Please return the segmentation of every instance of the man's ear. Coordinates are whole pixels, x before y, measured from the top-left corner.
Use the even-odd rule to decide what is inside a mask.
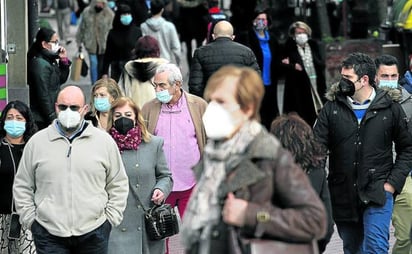
[[[216,37],[212,32],[212,35],[211,35],[214,41],[216,38]]]
[[[231,37],[231,40],[233,40],[235,39],[235,35],[231,35],[230,39]]]

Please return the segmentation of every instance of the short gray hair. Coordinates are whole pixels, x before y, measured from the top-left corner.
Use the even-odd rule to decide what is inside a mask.
[[[182,83],[183,81],[182,74],[180,68],[176,65],[172,63],[166,63],[159,65],[156,70],[156,74],[165,72],[169,72],[168,81],[171,85],[176,83],[178,81]]]

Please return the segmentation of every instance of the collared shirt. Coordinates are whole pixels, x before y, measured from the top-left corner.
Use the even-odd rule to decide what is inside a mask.
[[[186,99],[184,95],[182,95],[178,102],[171,106],[167,104],[162,104],[158,120],[154,133],[157,136],[163,137],[164,141],[164,152],[169,166],[172,173],[172,177],[174,182],[173,187],[173,191],[182,191],[187,190],[193,187],[195,183],[195,177],[192,171],[192,167],[200,160],[200,153],[197,142],[194,125],[188,108]]]
[[[350,104],[357,118],[358,123],[360,124],[360,123],[371,103],[374,99],[376,95],[376,92],[374,88],[372,86],[372,92],[368,99],[365,100],[362,104],[352,99],[351,97],[347,96],[348,101]]]
[[[69,136],[67,136],[65,132],[63,130],[59,122],[60,121],[57,121],[55,122],[56,128],[59,133],[60,134],[65,137],[71,142],[72,142],[74,138],[78,136],[85,128],[87,125],[85,120],[82,120],[82,121],[79,126],[77,130],[76,130]]]

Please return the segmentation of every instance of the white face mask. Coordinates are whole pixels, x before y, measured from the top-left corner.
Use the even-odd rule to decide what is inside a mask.
[[[237,121],[234,120],[230,113],[239,109],[241,107],[238,105],[230,111],[226,110],[223,106],[218,103],[212,100],[207,107],[204,113],[202,118],[206,133],[208,137],[214,140],[219,140],[227,138],[235,131]]]
[[[58,52],[60,48],[60,47],[59,43],[55,42],[57,43],[50,43],[51,45],[51,50],[49,51],[52,51],[54,53],[58,53]]]
[[[58,115],[58,119],[60,123],[62,126],[63,127],[68,130],[77,128],[79,125],[81,120],[81,116],[79,112],[77,111],[73,111],[69,108],[65,109],[67,110],[61,111],[60,111]]]
[[[295,41],[296,39],[297,44],[301,45],[305,44],[308,40],[308,35],[304,33],[300,34],[297,34],[295,37]]]

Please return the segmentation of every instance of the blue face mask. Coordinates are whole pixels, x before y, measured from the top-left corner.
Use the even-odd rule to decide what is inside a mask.
[[[156,92],[156,97],[159,101],[163,103],[167,103],[170,102],[173,96],[169,94],[168,90],[161,90],[163,91]]]
[[[103,97],[99,98],[94,98],[94,105],[97,111],[102,112],[108,112],[110,110],[111,106],[110,102],[108,97]]]
[[[6,120],[4,125],[4,129],[8,135],[12,137],[12,138],[16,138],[21,137],[24,133],[26,129],[26,122],[19,121],[13,120]]]
[[[398,80],[379,80],[379,87],[397,88],[398,88]]]
[[[115,1],[108,1],[107,3],[109,8],[112,9],[113,9],[117,6],[116,5]]]
[[[121,15],[120,20],[123,25],[125,25],[126,26],[131,24],[129,23],[131,23],[133,19],[131,15],[129,14],[125,15]]]

